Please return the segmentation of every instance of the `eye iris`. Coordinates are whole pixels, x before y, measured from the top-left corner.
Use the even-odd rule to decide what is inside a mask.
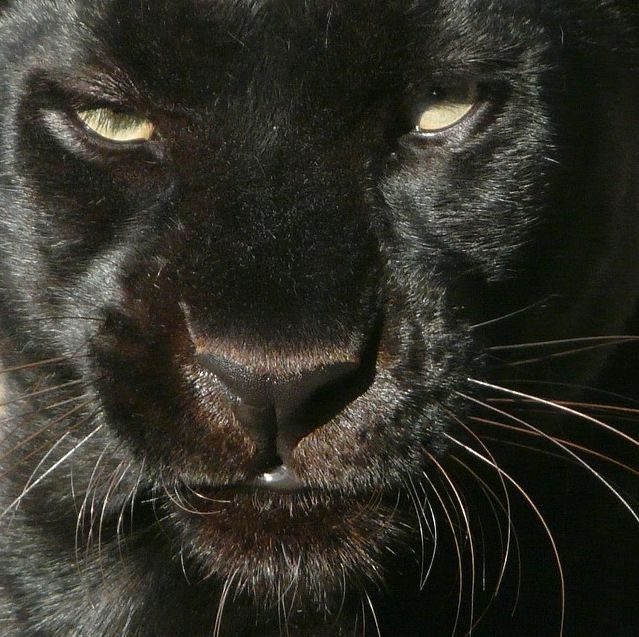
[[[422,113],[417,128],[418,131],[425,132],[441,130],[449,127],[460,121],[471,109],[474,104],[469,104],[449,102],[445,102],[432,107]]]
[[[148,119],[129,114],[117,112],[107,108],[99,108],[77,112],[79,118],[87,128],[99,136],[108,140],[118,142],[148,141],[152,136],[155,130],[154,126]]]
[[[432,103],[420,113],[415,129],[418,132],[426,133],[431,132],[437,132],[449,128],[462,121],[467,114],[472,110],[477,100],[476,91],[474,87],[468,87],[465,89],[451,92],[442,96],[434,93],[434,99]]]

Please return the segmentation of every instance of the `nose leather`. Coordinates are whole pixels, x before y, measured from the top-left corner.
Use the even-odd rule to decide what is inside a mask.
[[[329,417],[324,406],[331,401],[327,395],[340,393],[338,388],[342,385],[348,385],[351,379],[355,377],[359,368],[359,362],[352,360],[332,362],[282,378],[259,374],[246,366],[228,358],[212,353],[198,353],[197,360],[200,365],[214,374],[236,399],[235,416],[251,438],[264,450],[276,453],[284,461],[299,441],[326,422]]]

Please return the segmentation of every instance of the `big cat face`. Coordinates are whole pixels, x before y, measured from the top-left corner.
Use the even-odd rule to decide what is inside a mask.
[[[614,391],[613,345],[625,342],[637,297],[636,152],[637,43],[627,5],[599,7],[600,3],[424,2],[100,2],[31,0],[0,9],[0,316],[8,402],[0,452],[3,518],[13,518],[0,561],[0,591],[31,590],[9,634],[119,635],[282,635],[405,634],[466,634],[480,618],[510,634],[556,634],[570,617],[570,600],[585,595],[576,558],[564,568],[552,517],[574,539],[584,518],[562,499],[573,472],[601,487],[607,502],[633,525],[632,435],[584,405],[595,391]],[[537,608],[534,577],[545,578],[553,611],[514,617],[509,610],[513,598]],[[614,441],[605,472],[597,445],[566,429],[573,420]],[[31,546],[53,583],[23,567]],[[37,605],[34,601],[50,584],[62,598]],[[511,601],[484,611],[494,595]]]

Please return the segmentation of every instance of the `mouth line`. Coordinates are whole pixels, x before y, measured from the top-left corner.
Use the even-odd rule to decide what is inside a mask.
[[[397,511],[397,497],[395,492],[373,499],[371,493],[347,493],[319,488],[298,482],[289,482],[290,475],[286,469],[277,471],[273,470],[246,481],[190,484],[184,483],[186,489],[174,504],[188,514],[213,516],[211,523],[224,526],[234,520],[240,529],[253,528],[257,523],[264,532],[269,528],[274,533],[281,532],[281,525],[291,529],[300,527],[306,529],[305,533],[314,533],[313,524],[325,525],[327,520],[332,524],[340,525],[345,520],[352,519],[354,515],[370,515],[371,511],[379,509],[385,517],[394,517]]]
[[[298,496],[307,495],[314,490],[298,478],[296,474],[285,465],[280,465],[274,468],[242,481],[222,483],[205,483],[187,485],[188,490],[199,498],[213,502],[224,502],[227,498],[241,495],[266,496]]]
[[[307,489],[307,487],[290,468],[283,464],[275,468],[259,475],[247,483],[247,486],[259,489],[264,489],[279,493],[298,493]]]

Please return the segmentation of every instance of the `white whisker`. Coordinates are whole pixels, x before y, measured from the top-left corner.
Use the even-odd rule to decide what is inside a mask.
[[[222,626],[222,619],[223,613],[229,593],[232,584],[240,569],[236,569],[226,580],[224,584],[218,605],[213,634],[213,637],[219,637]]]
[[[494,469],[499,473],[518,490],[528,503],[535,514],[540,521],[551,544],[558,569],[558,573],[560,581],[561,599],[561,613],[559,637],[563,635],[564,631],[565,617],[565,578],[562,564],[556,542],[545,519],[537,506],[531,498],[516,480],[505,471],[480,453],[444,432],[443,435],[450,441],[481,461]]]
[[[429,484],[443,511],[452,534],[456,554],[459,580],[458,589],[458,597],[454,624],[452,634],[456,634],[460,619],[463,596],[463,566],[461,546],[457,532],[448,508],[443,498],[435,486],[432,480],[425,471],[423,476]]]
[[[426,582],[432,570],[435,558],[436,546],[436,524],[434,523],[432,528],[428,522],[424,508],[419,499],[412,477],[408,475],[408,483],[405,483],[405,487],[411,501],[415,510],[420,536],[420,590],[423,590]],[[426,523],[434,543],[434,547],[431,556],[430,562],[427,569],[425,563],[425,537],[423,524]]]
[[[513,607],[513,615],[517,606],[518,600],[520,594],[521,576],[521,552],[517,533],[511,518],[511,505],[509,497],[508,498],[506,507],[493,489],[471,468],[459,458],[451,456],[453,460],[466,470],[478,483],[487,497],[497,524],[500,537],[500,543],[503,555],[502,564],[499,575],[492,597],[493,601],[500,591],[509,557],[509,553],[511,541],[511,537],[514,542],[517,564],[518,579],[517,584],[517,591]],[[504,543],[503,534],[497,512],[494,506],[488,496],[501,508],[502,512],[506,515],[508,523],[508,538],[506,543]],[[490,603],[477,621],[475,625],[478,625],[490,606]],[[496,463],[492,454],[488,456],[492,462]],[[500,480],[503,485],[504,478],[497,472]]]
[[[506,351],[531,348],[539,348],[560,345],[571,344],[600,342],[604,345],[614,345],[619,343],[639,341],[639,336],[635,335],[613,335],[609,336],[603,336],[581,337],[569,338],[544,341],[529,342],[516,344],[500,345],[488,347],[486,351]]]
[[[98,425],[95,429],[86,436],[70,450],[66,453],[27,487],[24,488],[22,492],[0,515],[0,520],[11,510],[21,502],[24,497],[44,480],[48,476],[60,466],[82,447],[87,442],[102,429],[103,425]],[[57,447],[68,434],[64,434],[46,455],[38,465],[38,468],[54,448]]]
[[[511,512],[511,505],[509,492],[503,477],[498,472],[498,476],[506,499],[506,512],[508,524],[507,530],[506,551],[496,586],[495,595],[497,595],[501,587],[507,566],[508,558],[510,554],[511,538],[511,533],[513,526]],[[493,455],[484,443],[463,421],[450,411],[446,410],[449,414],[480,446],[484,451],[489,459],[496,465],[498,465]]]
[[[103,498],[101,511],[98,526],[98,560],[101,565],[102,563],[102,536],[104,523],[109,500],[112,494],[122,482],[131,468],[131,462],[130,460],[122,470],[122,466],[126,464],[123,459],[113,472],[106,492]]]
[[[375,626],[378,637],[382,637],[381,629],[373,603],[368,592],[364,589],[364,594],[368,605],[370,609],[371,613]]]
[[[470,623],[468,634],[472,633],[474,622],[475,593],[476,581],[476,553],[473,535],[468,515],[467,508],[464,503],[457,488],[447,472],[432,454],[429,453],[428,456],[438,469],[452,490],[459,506],[459,510],[463,518],[470,547],[471,569],[470,614]]]
[[[597,451],[563,438],[552,436],[556,441],[607,463],[609,463],[639,477],[639,469],[636,469],[625,463]],[[470,419],[477,423],[506,430],[524,436],[530,436],[538,438],[546,438],[534,431],[486,418],[471,416]],[[483,440],[509,445],[537,453],[543,454],[567,461],[573,462],[575,461],[558,452],[552,452],[529,445],[522,444],[496,437],[483,436]]]
[[[552,299],[554,295],[549,295],[540,300],[522,308],[482,322],[475,324],[469,326],[468,330],[474,330],[509,319],[524,313],[542,305]]]
[[[85,533],[85,520],[87,507],[90,495],[92,504],[89,513],[89,528],[85,542],[85,558],[88,558],[90,548],[93,538],[94,506],[95,503],[94,482],[98,474],[98,470],[105,455],[110,447],[110,443],[107,443],[98,457],[94,465],[85,490],[83,501],[76,518],[75,542],[76,562],[79,568],[80,561],[79,557],[80,539],[80,535]]]
[[[459,393],[462,397],[510,419],[539,434],[561,449],[585,468],[610,490],[610,491],[627,510],[635,520],[639,523],[639,515],[629,503],[609,481],[598,471],[584,460],[576,453],[553,437],[527,422],[509,413],[487,404],[475,398]],[[560,405],[556,405],[560,409],[593,421],[604,426],[604,423],[600,423],[596,420],[567,408]],[[478,384],[509,393],[511,390],[480,381],[473,381]],[[552,405],[552,401],[547,401],[539,399],[542,403]],[[624,434],[623,437],[629,439],[636,445],[638,443]],[[524,394],[524,398],[535,398]],[[614,428],[606,427],[615,431]],[[520,392],[513,392],[517,394]]]

